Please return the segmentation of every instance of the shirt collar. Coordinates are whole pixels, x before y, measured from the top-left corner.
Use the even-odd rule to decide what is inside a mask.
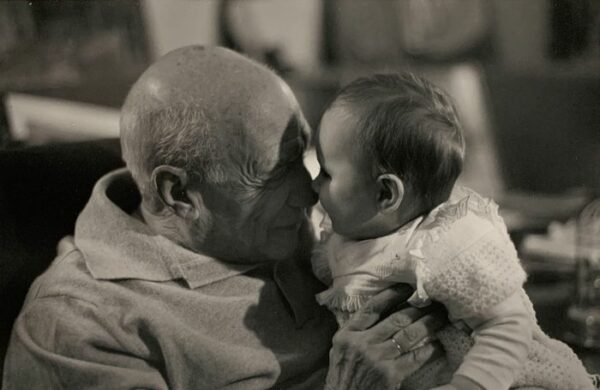
[[[75,244],[83,254],[87,267],[94,278],[107,280],[122,279],[137,279],[153,281],[165,281],[177,279],[183,279],[190,288],[196,288],[246,272],[258,266],[257,264],[234,264],[222,262],[210,257],[191,251],[160,235],[155,234],[146,224],[128,214],[133,204],[139,203],[139,194],[127,169],[120,169],[106,175],[98,181],[93,190],[91,198],[78,218],[75,230]]]
[[[133,217],[128,213],[136,209],[139,204],[139,195],[129,172],[125,169],[120,169],[106,175],[98,181],[93,190],[91,198],[78,218],[75,231],[75,244],[82,253],[87,267],[94,278],[104,280],[135,279],[154,281],[184,280],[189,288],[194,289],[238,275],[246,273],[267,263],[249,264],[236,264],[228,263],[191,251],[164,237],[156,234],[141,220]],[[297,326],[300,327],[320,310],[326,310],[316,304],[314,295],[325,288],[311,273],[309,269],[294,261],[281,261],[274,265],[273,272],[274,279],[292,311]]]

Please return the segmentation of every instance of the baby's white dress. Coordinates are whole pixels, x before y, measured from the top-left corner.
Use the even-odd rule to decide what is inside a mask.
[[[319,303],[326,306],[334,313],[341,327],[353,313],[378,292],[397,283],[409,283],[416,289],[408,303],[421,308],[434,300],[446,305],[452,324],[436,334],[446,351],[446,356],[428,364],[402,384],[402,389],[425,389],[449,382],[454,374],[466,376],[487,389],[503,389],[532,386],[555,390],[581,390],[594,389],[591,379],[580,361],[570,348],[562,342],[549,338],[538,326],[533,307],[523,288],[526,276],[495,203],[466,188],[457,186],[448,201],[440,205],[426,216],[417,218],[389,236],[359,241],[349,241],[325,227],[312,259],[313,270],[316,276],[330,287],[316,296]]]

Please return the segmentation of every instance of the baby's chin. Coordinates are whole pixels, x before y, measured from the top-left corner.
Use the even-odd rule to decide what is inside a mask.
[[[357,241],[366,240],[375,238],[383,236],[389,234],[385,232],[383,227],[375,226],[371,226],[367,228],[353,230],[343,229],[337,229],[334,222],[332,225],[332,231],[336,234],[343,237],[348,240]]]
[[[332,225],[332,232],[348,240],[357,241],[363,240],[369,238],[364,235],[365,234],[360,234],[357,232],[349,231],[342,229],[336,227],[335,223],[333,224]]]

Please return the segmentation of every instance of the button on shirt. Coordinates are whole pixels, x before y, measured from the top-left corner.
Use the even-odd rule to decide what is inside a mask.
[[[4,368],[3,389],[70,388],[118,389],[122,388],[183,389],[323,388],[328,354],[336,322],[326,309],[317,305],[313,295],[324,288],[311,274],[308,268],[296,261],[247,265],[233,265],[192,252],[152,232],[143,222],[131,216],[111,200],[107,193],[126,193],[133,184],[126,170],[119,170],[104,177],[97,183],[90,200],[77,221],[74,242],[32,285],[22,311],[15,324]]]

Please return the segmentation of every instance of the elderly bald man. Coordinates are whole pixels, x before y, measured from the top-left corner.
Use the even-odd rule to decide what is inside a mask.
[[[5,365],[3,389],[64,388],[199,388],[322,388],[325,383],[331,339],[337,327],[329,312],[316,304],[313,296],[324,288],[311,276],[307,262],[311,241],[305,212],[317,201],[302,159],[310,130],[291,91],[282,80],[266,68],[227,49],[192,46],[172,51],[149,68],[133,86],[122,109],[121,142],[127,168],[109,174],[98,181],[89,201],[76,222],[75,237],[62,242],[63,249],[47,271],[35,281],[15,325]],[[420,348],[419,353],[389,353],[392,335],[409,349],[426,333],[431,320],[406,310],[380,322],[380,313],[390,308],[379,303],[405,299],[408,293],[389,289],[336,338],[328,381],[329,387],[359,388],[391,387],[433,356],[435,347]]]

